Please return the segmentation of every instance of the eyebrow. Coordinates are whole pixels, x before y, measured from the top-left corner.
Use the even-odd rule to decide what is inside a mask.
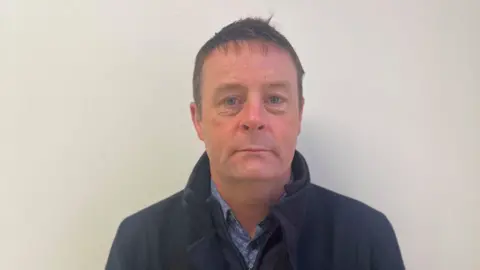
[[[237,83],[226,83],[222,84],[218,85],[220,86],[215,87],[215,93],[214,95],[218,97],[218,96],[222,96],[224,94],[229,93],[233,91],[244,91],[248,88],[245,85]]]
[[[274,81],[276,82],[271,82],[263,84],[262,87],[262,88],[267,90],[276,89],[280,89],[287,90],[291,88],[291,86],[289,82],[287,81]]]
[[[215,90],[216,94],[219,94],[224,92],[228,92],[236,90],[246,90],[247,88],[247,86],[237,83],[224,83],[226,84],[222,84],[216,87]]]
[[[245,85],[240,83],[226,83],[222,84],[218,85],[220,86],[215,87],[215,96],[221,96],[222,94],[229,93],[233,91],[244,91],[248,89],[249,88]],[[261,88],[264,90],[279,90],[286,91],[291,88],[291,84],[287,81],[271,81],[273,82],[269,82],[262,84]]]

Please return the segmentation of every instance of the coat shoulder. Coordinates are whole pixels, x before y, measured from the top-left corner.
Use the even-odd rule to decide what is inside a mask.
[[[341,249],[337,254],[350,254],[341,258],[356,258],[358,265],[366,265],[375,269],[403,270],[404,266],[401,252],[394,229],[390,221],[384,213],[360,201],[316,185],[312,185],[310,195],[309,215],[311,218],[309,224],[310,228],[320,227],[324,227],[326,232],[331,235],[335,245]]]
[[[148,228],[152,226],[157,228],[164,223],[168,222],[175,217],[174,213],[179,213],[182,207],[183,190],[164,199],[142,209],[128,216],[122,221],[120,226],[128,227],[136,231],[143,231]]]
[[[358,222],[370,224],[380,222],[388,218],[385,214],[371,206],[361,201],[341,194],[323,187],[311,184],[310,189],[311,189],[310,196],[311,200],[310,201],[311,204],[322,205],[325,207],[333,219],[340,222],[348,222],[355,221],[358,226]]]
[[[173,248],[175,244],[182,241],[169,241],[173,238],[182,239],[184,234],[181,225],[179,228],[178,224],[183,222],[184,214],[182,204],[182,200],[183,190],[173,195],[134,213],[122,220],[118,228],[111,247],[106,266],[106,270],[129,269],[145,269],[149,267],[153,269],[161,269],[161,266],[164,262],[165,252]],[[155,253],[157,256],[150,256]]]

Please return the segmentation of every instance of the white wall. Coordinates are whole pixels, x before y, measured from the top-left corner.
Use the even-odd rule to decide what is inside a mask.
[[[191,99],[190,79],[196,50],[220,27],[242,16],[275,14],[273,22],[294,44],[305,66],[305,119],[299,147],[308,160],[316,183],[361,200],[386,213],[395,227],[408,269],[480,270],[480,203],[478,194],[480,175],[480,30],[480,1],[386,1],[382,0],[350,1],[241,1],[155,1],[96,0],[66,1],[2,0],[0,7],[0,269],[102,269],[116,229],[122,218],[181,189],[202,149],[189,120],[188,105]]]

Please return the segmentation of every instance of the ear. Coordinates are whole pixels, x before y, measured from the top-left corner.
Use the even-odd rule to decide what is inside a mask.
[[[299,103],[299,129],[298,134],[300,134],[301,130],[303,115],[304,104],[305,102],[304,97],[302,96]]]
[[[191,102],[190,107],[191,119],[197,134],[198,138],[203,141],[204,140],[203,133],[203,129],[201,119],[201,112],[195,102]]]

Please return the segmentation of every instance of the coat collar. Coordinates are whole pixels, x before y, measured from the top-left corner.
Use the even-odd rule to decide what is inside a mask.
[[[201,258],[203,266],[208,257],[215,261],[215,257],[208,256],[201,250],[209,250],[204,247],[213,248],[216,231],[213,221],[213,209],[219,206],[215,199],[211,195],[211,186],[210,163],[207,154],[203,153],[192,171],[184,192],[183,199],[183,203],[190,221],[189,232],[189,245],[188,252],[192,254],[192,258]],[[307,207],[307,191],[310,180],[310,176],[307,164],[303,156],[296,150],[294,156],[292,163],[292,170],[295,179],[285,186],[286,197],[280,202],[272,206],[271,211],[271,215],[278,220],[284,233],[285,239],[292,264],[296,266],[296,254],[298,238],[301,232]],[[216,258],[216,263],[218,263],[218,258]]]

